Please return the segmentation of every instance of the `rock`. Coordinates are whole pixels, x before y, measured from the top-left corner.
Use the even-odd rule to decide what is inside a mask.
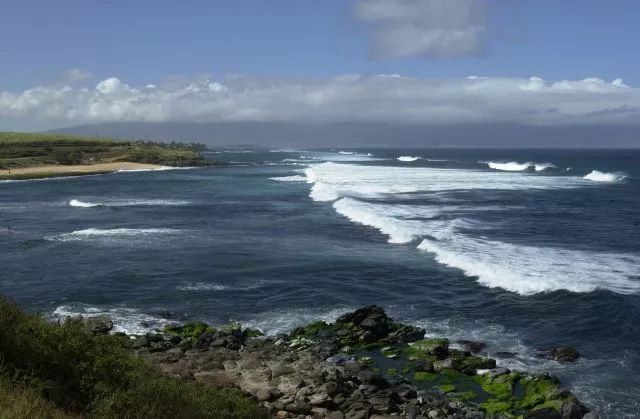
[[[297,402],[287,404],[285,408],[287,411],[298,414],[302,414],[303,415],[309,413],[311,410],[311,405],[307,402],[299,401],[295,401]]]
[[[257,400],[262,402],[267,401],[269,401],[272,397],[272,396],[271,392],[267,389],[261,389],[256,392],[256,396]]]
[[[84,320],[85,324],[85,327],[91,332],[95,334],[106,334],[110,332],[113,328],[113,323],[110,317],[106,315],[99,315],[97,316],[88,317]]]
[[[278,363],[276,364],[275,364],[270,367],[272,374],[272,378],[276,378],[281,376],[295,373],[296,371],[291,365],[284,363]]]
[[[339,353],[326,359],[327,362],[342,366],[352,363],[356,363],[358,358],[354,355],[342,354]]]
[[[287,418],[289,417],[289,413],[288,412],[283,410],[278,410],[280,411],[277,411],[275,416],[278,418]]]
[[[486,347],[486,343],[480,341],[464,340],[457,340],[456,343],[462,346],[465,350],[475,354],[482,352]]]
[[[531,411],[524,414],[524,419],[562,419],[562,417],[558,411],[552,408],[543,408]]]
[[[503,375],[508,374],[511,372],[508,368],[501,367],[499,368],[495,368],[488,371],[487,373],[492,380],[496,377]]]
[[[555,360],[561,362],[573,362],[579,358],[579,353],[576,349],[572,347],[567,346],[565,347],[557,347],[548,349],[536,349],[536,355],[537,357]]]
[[[593,412],[587,412],[583,417],[583,419],[601,419],[601,417],[597,414]]]
[[[326,419],[343,419],[345,418],[343,413],[338,411],[333,411],[335,412],[331,412],[326,415]]]
[[[234,387],[235,383],[234,379],[227,374],[225,370],[216,370],[210,371],[197,372],[193,374],[195,380],[213,388],[225,388]]]
[[[587,409],[583,406],[573,401],[570,401],[563,404],[560,410],[561,415],[563,419],[581,419],[587,413]]]

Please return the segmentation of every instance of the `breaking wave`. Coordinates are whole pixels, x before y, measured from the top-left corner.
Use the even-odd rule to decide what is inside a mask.
[[[625,179],[625,175],[618,173],[610,173],[602,172],[597,170],[593,170],[588,174],[583,177],[583,179],[598,182],[617,182]]]
[[[397,158],[398,161],[405,162],[413,162],[418,160],[422,158],[421,157],[415,156],[401,156]]]
[[[305,176],[297,175],[291,175],[293,176],[273,177],[269,178],[269,179],[277,181],[286,182],[304,182],[308,180]]]
[[[485,222],[479,227],[472,217],[482,210],[509,210],[505,207],[448,206],[437,203],[433,205],[410,205],[399,203],[389,203],[388,199],[399,200],[404,196],[433,198],[435,193],[475,190],[512,190],[577,188],[586,186],[584,180],[574,177],[535,176],[522,173],[502,173],[466,170],[375,166],[324,163],[306,169],[308,182],[312,183],[310,197],[317,201],[334,201],[333,206],[336,211],[353,222],[373,227],[388,236],[390,243],[401,244],[421,240],[418,249],[431,253],[440,264],[459,269],[486,287],[497,287],[524,295],[561,290],[577,292],[589,292],[599,289],[605,289],[622,294],[640,294],[638,275],[640,259],[637,255],[518,245],[469,235],[468,230],[476,231],[493,227]]]
[[[48,240],[57,241],[84,241],[99,238],[108,238],[125,239],[135,237],[157,236],[158,235],[175,234],[180,232],[180,230],[165,228],[146,228],[142,229],[126,228],[107,229],[89,228],[87,229],[79,230],[68,233],[61,234],[47,238]]]
[[[484,162],[492,169],[504,171],[524,171],[535,164],[528,162],[524,163],[512,162],[503,163],[497,162],[488,162]]]
[[[538,172],[546,170],[552,168],[556,168],[556,166],[552,163],[537,163],[533,166],[535,167],[535,171]]]
[[[111,200],[100,202],[95,202],[83,201],[76,199],[69,200],[69,206],[82,208],[101,207],[115,207],[138,206],[182,206],[189,205],[190,201],[178,200],[173,200],[151,199],[147,200],[141,199],[131,199]]]

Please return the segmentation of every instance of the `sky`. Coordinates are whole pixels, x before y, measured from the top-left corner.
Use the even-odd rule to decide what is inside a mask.
[[[128,121],[165,122],[273,121],[278,122],[388,122],[400,124],[479,123],[640,125],[640,52],[637,43],[640,38],[640,2],[633,0],[547,0],[525,1],[493,0],[261,0],[175,1],[21,0],[0,3],[0,130],[38,130],[83,124]]]

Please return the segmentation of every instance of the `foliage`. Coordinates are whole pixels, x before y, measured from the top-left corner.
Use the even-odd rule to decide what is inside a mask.
[[[14,396],[26,401],[42,396],[41,405],[45,407],[56,405],[58,410],[87,417],[170,418],[213,418],[260,417],[253,403],[236,392],[210,389],[197,384],[178,381],[165,376],[128,351],[126,337],[107,335],[94,335],[87,330],[81,320],[68,320],[59,325],[47,323],[41,316],[25,314],[8,302],[0,299],[0,355],[5,369],[12,376],[24,377],[26,391]],[[7,411],[0,409],[0,417],[8,416]]]

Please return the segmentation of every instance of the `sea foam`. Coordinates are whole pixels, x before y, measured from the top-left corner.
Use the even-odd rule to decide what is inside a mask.
[[[413,162],[418,160],[422,158],[421,157],[415,156],[401,156],[397,158],[398,161],[405,162]]]
[[[593,170],[588,174],[583,177],[583,179],[598,182],[617,182],[625,179],[625,175],[618,173],[610,173],[602,172],[597,170]]]
[[[447,169],[371,166],[325,163],[306,168],[307,180],[312,183],[310,197],[317,201],[334,201],[333,206],[336,211],[353,222],[373,227],[389,237],[389,242],[398,244],[421,240],[418,249],[431,253],[438,262],[461,270],[487,287],[498,287],[524,295],[559,290],[578,292],[590,292],[601,288],[624,294],[640,294],[640,284],[637,275],[640,258],[636,255],[517,245],[470,235],[468,230],[477,231],[491,228],[491,224],[483,223],[480,227],[473,217],[476,212],[491,208],[436,205],[415,205],[401,204],[407,197],[433,197],[438,193],[466,190],[512,190],[578,188],[585,186],[585,180],[576,177],[558,176],[537,176],[529,174]]]
[[[180,200],[148,199],[115,199],[98,202],[83,201],[76,199],[69,200],[69,206],[81,208],[104,207],[116,207],[139,206],[182,206],[189,205],[190,201]]]
[[[490,161],[485,163],[492,169],[504,171],[525,171],[530,167],[534,166],[534,163],[528,162],[524,163],[510,162],[503,163]]]

